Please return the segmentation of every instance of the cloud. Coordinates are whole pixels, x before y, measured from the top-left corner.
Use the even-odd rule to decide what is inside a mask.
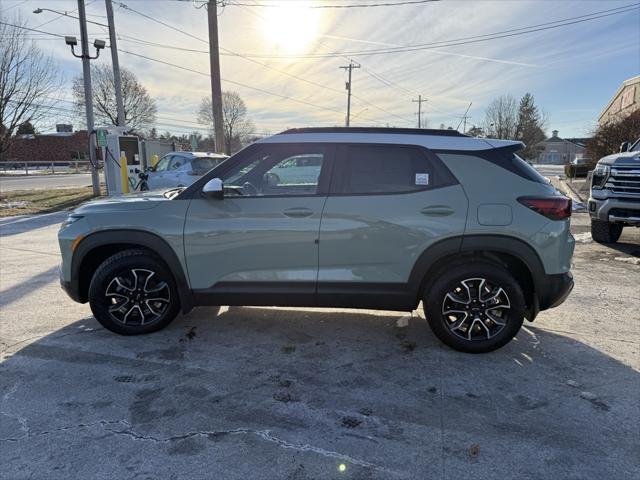
[[[353,59],[364,66],[353,75],[353,113],[360,113],[357,123],[406,126],[416,123],[415,104],[410,101],[419,94],[428,99],[425,113],[431,126],[456,123],[471,100],[472,123],[481,123],[485,104],[501,93],[520,95],[530,90],[552,117],[571,108],[585,110],[574,123],[594,118],[624,78],[640,68],[632,59],[639,57],[640,15],[634,12],[558,29],[492,41],[386,55],[356,55]],[[514,1],[459,1],[390,8],[315,11],[317,35],[303,50],[318,53],[374,49],[378,47],[422,44],[500,31],[625,5],[625,2],[611,1],[606,3],[571,1],[558,2]],[[346,106],[345,73],[338,68],[349,60],[342,57],[311,59],[246,59],[224,55],[221,60],[222,77],[249,86],[244,87],[223,81],[223,88],[240,92],[259,131],[276,131],[299,125],[342,125]],[[208,51],[206,10],[194,8],[190,2],[165,2],[135,1],[129,6],[183,30],[189,35],[180,34],[122,8],[115,7],[116,29],[125,35],[175,47]],[[121,53],[121,64],[135,73],[158,103],[160,117],[196,121],[199,101],[210,92],[210,78]],[[227,6],[219,17],[221,46],[233,52],[263,54],[287,53],[264,34],[264,9]],[[118,47],[204,73],[209,71],[208,55],[134,43],[121,37]],[[40,46],[54,55],[68,79],[81,73],[80,61],[73,58],[63,42],[37,40]],[[48,32],[77,35],[77,20],[62,17],[45,26]],[[14,7],[34,26],[55,16],[32,15],[30,2]],[[89,15],[104,15],[104,4],[95,1],[86,7]],[[78,5],[72,0],[55,2],[54,9],[73,11]],[[260,64],[266,65],[328,87],[324,88],[282,74]],[[91,38],[107,38],[99,29],[92,30]],[[299,100],[289,100],[247,87],[252,87]],[[108,52],[102,52],[99,62],[110,62]],[[599,81],[599,73],[616,72]],[[3,4],[19,3],[3,0]]]

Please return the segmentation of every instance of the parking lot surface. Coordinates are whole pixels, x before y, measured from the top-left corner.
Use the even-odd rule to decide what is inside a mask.
[[[591,242],[586,214],[576,214],[572,220],[577,243],[574,261],[575,289],[563,306],[541,313],[535,323],[527,323],[515,340],[497,352],[480,355],[461,354],[442,346],[428,329],[422,313],[279,308],[197,308],[159,333],[137,337],[121,337],[106,331],[92,318],[89,307],[71,302],[58,286],[56,231],[65,213],[0,220],[0,461],[3,479],[147,478],[286,479],[439,479],[636,478],[640,467],[640,229],[625,229],[619,245],[605,246]]]

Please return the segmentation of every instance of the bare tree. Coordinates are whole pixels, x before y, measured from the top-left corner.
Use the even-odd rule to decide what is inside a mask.
[[[229,154],[240,149],[246,143],[249,136],[254,131],[254,125],[247,117],[247,109],[245,103],[237,92],[229,91],[222,92],[223,114],[225,146],[224,145],[225,153]],[[210,97],[204,97],[201,102],[198,115],[198,121],[209,126],[213,129],[214,126],[211,101]]]
[[[489,104],[485,112],[484,130],[488,137],[503,139],[515,139],[517,134],[518,120],[518,101],[511,95],[506,94],[496,98]]]
[[[610,118],[606,123],[598,126],[592,134],[592,136],[586,143],[586,156],[594,163],[603,157],[618,152],[621,144],[626,141],[633,142],[640,138],[640,109],[626,116]]]
[[[18,17],[14,17],[12,22],[5,22],[5,17],[0,16],[0,52],[0,160],[4,158],[4,153],[8,150],[11,139],[20,125],[27,123],[36,124],[49,116],[56,103],[50,96],[54,95],[59,89],[61,84],[61,78],[52,58],[41,51],[25,34],[25,30],[19,28],[25,24]],[[13,22],[15,26],[7,24]]]
[[[155,124],[157,108],[154,101],[134,74],[126,69],[120,68],[125,118],[125,125],[136,131],[141,131]],[[117,109],[115,97],[115,90],[113,72],[111,66],[107,64],[98,64],[91,67],[93,97],[95,120],[96,125],[117,125]],[[84,112],[84,86],[82,77],[76,77],[73,82],[72,91],[78,113]]]

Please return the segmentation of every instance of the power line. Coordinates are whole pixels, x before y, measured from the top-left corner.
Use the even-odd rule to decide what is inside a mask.
[[[287,100],[324,110],[339,113],[343,113],[339,110],[323,106],[285,95],[280,94],[259,88],[244,84],[244,83],[222,78],[223,81],[255,91]],[[120,49],[121,52],[148,60],[194,73],[209,77],[208,73],[203,72],[193,69],[154,58]],[[370,119],[364,119],[370,121],[375,123],[375,121]]]
[[[350,95],[356,99],[374,108],[390,115],[399,119],[404,122],[411,123],[404,118],[396,114],[376,105],[371,102],[360,97],[354,94]],[[249,9],[246,9],[248,13],[249,13],[263,20],[266,20],[263,16],[254,12]],[[319,85],[323,88],[336,92],[341,93],[337,90],[332,88],[325,85]],[[250,58],[244,55],[236,54],[247,60],[250,60]],[[351,63],[351,59],[345,56],[342,57]],[[276,71],[289,75],[287,72],[281,71],[276,69]],[[359,114],[355,114],[352,116],[363,118]],[[317,42],[321,45],[327,48],[326,45],[321,42]],[[309,81],[298,77],[294,77],[304,81]],[[262,64],[268,68],[274,68],[264,64]],[[365,70],[369,74],[373,73]],[[361,64],[359,68],[362,68]]]
[[[336,4],[330,5],[309,5],[305,8],[322,9],[343,9],[362,8],[385,7],[392,7],[431,3],[437,2],[441,0],[403,0],[405,1],[379,3],[359,4],[350,4],[340,5]],[[233,6],[255,7],[278,8],[287,7],[281,4],[265,3],[248,3],[231,1],[226,5]]]
[[[321,54],[278,55],[247,53],[242,54],[248,57],[269,59],[310,58],[328,58],[363,55],[377,55],[399,53],[470,44],[511,37],[573,25],[630,12],[638,9],[640,2],[623,6],[574,17],[513,29],[479,35],[429,43],[386,48],[341,52],[333,52]]]
[[[251,86],[246,84],[223,78],[223,81],[266,94],[295,102],[316,108],[339,113],[343,113],[339,110],[325,107],[289,96],[280,94],[256,87]],[[120,49],[120,52],[146,59],[147,60],[155,62],[205,76],[209,76],[209,74],[168,62],[132,52]],[[29,28],[0,21],[0,24],[4,24],[15,27],[27,30],[37,30]],[[38,30],[38,32],[58,37],[64,38],[64,35]],[[358,115],[353,115],[365,120],[374,123],[377,121]]]
[[[308,83],[317,87],[340,93],[339,91],[330,87],[308,79],[298,76],[277,68],[247,57],[244,55],[225,48],[220,49],[231,55],[239,57],[268,69],[272,70],[300,81]],[[204,43],[208,43],[202,39],[168,23],[138,11],[122,3],[118,5],[125,9],[142,16],[152,21]],[[364,101],[373,107],[401,119],[402,121],[406,121],[406,119],[402,118],[367,101]],[[210,53],[207,51],[194,51],[208,54]],[[357,115],[353,115],[364,119],[366,118]]]

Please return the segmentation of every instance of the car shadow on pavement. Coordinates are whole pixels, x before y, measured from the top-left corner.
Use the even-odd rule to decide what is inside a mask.
[[[580,341],[527,324],[515,340],[497,352],[479,355],[462,354],[441,345],[429,330],[423,318],[393,312],[225,307],[197,309],[156,334],[134,337],[117,336],[105,330],[90,316],[20,348],[0,364],[1,407],[0,456],[6,478],[132,478],[137,475],[159,478],[469,478],[630,478],[637,465],[639,376],[636,370]]]
[[[5,307],[13,303],[22,299],[27,295],[38,289],[43,287],[58,279],[59,273],[59,267],[55,266],[29,278],[24,281],[0,291],[0,307]]]
[[[632,243],[621,241],[615,243],[609,243],[605,245],[614,250],[616,250],[623,254],[628,255],[635,257],[640,257],[640,244],[636,243]]]
[[[28,232],[34,230],[43,228],[62,223],[69,213],[68,211],[60,211],[43,214],[14,217],[0,217],[0,237],[5,236],[9,236]]]

